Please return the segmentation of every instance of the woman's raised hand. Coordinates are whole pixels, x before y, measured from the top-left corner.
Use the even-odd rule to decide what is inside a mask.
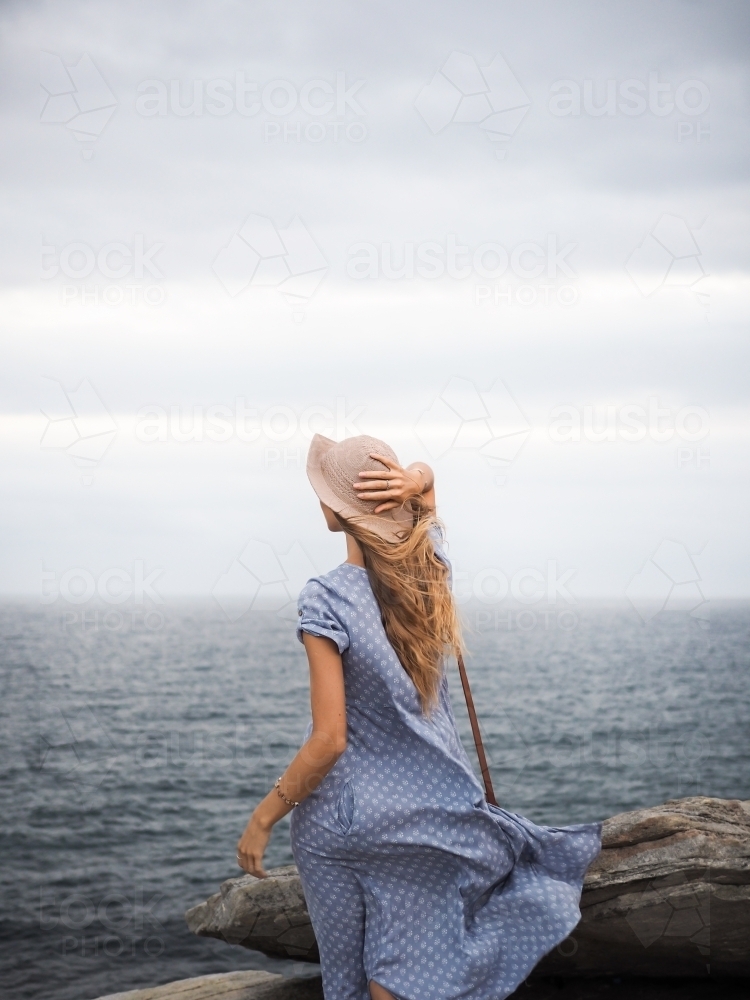
[[[363,471],[358,474],[362,481],[352,484],[359,496],[368,501],[380,501],[373,513],[380,513],[401,506],[412,497],[423,493],[427,484],[427,472],[418,466],[406,469],[390,458],[371,452],[370,457],[382,463],[388,471]]]

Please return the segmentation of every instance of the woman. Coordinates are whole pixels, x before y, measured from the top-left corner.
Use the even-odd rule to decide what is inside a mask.
[[[311,444],[307,468],[330,531],[345,531],[348,559],[333,571],[309,581],[298,598],[298,635],[305,646],[310,666],[312,721],[303,747],[252,815],[238,846],[238,862],[245,871],[263,878],[262,859],[273,824],[292,809],[292,847],[319,947],[325,1000],[433,1000],[499,1000],[515,990],[542,956],[564,939],[580,920],[579,901],[584,873],[601,848],[600,823],[547,829],[488,803],[458,738],[443,661],[462,647],[450,586],[450,573],[435,512],[433,474],[423,462],[402,468],[386,443],[363,435],[336,443],[317,434]]]

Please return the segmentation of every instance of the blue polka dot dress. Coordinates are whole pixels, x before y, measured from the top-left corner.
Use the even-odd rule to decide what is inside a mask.
[[[425,718],[418,694],[387,639],[366,569],[348,563],[309,581],[299,596],[297,632],[332,638],[343,657],[348,731],[348,747],[320,785],[292,812],[292,847],[319,947],[325,1000],[369,1000],[368,982],[372,979],[402,1000],[500,1000],[514,991],[544,955],[569,935],[580,919],[579,902],[584,873],[601,849],[601,824],[584,824],[562,828],[539,827],[523,817],[486,803],[483,791],[459,739],[444,677],[437,709]],[[436,554],[446,559],[437,539]]]

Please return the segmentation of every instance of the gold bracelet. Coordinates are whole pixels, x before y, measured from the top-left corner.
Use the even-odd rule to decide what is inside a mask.
[[[276,781],[274,787],[278,794],[282,799],[285,803],[293,808],[299,805],[300,803],[291,799],[287,798],[281,789],[280,784],[282,775]]]

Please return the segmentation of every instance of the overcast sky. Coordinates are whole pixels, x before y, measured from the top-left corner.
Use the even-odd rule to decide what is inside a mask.
[[[158,593],[209,595],[252,540],[283,556],[297,543],[318,571],[342,559],[341,540],[327,535],[303,469],[309,427],[336,437],[362,432],[387,438],[404,461],[432,460],[454,560],[466,587],[493,603],[485,580],[527,575],[526,592],[556,600],[547,575],[567,573],[572,598],[681,593],[688,608],[697,582],[704,597],[748,596],[748,121],[748,6],[743,3],[663,2],[474,3],[6,3],[2,7],[2,325],[3,593],[37,595],[75,568],[99,582],[109,571],[158,573]]]

